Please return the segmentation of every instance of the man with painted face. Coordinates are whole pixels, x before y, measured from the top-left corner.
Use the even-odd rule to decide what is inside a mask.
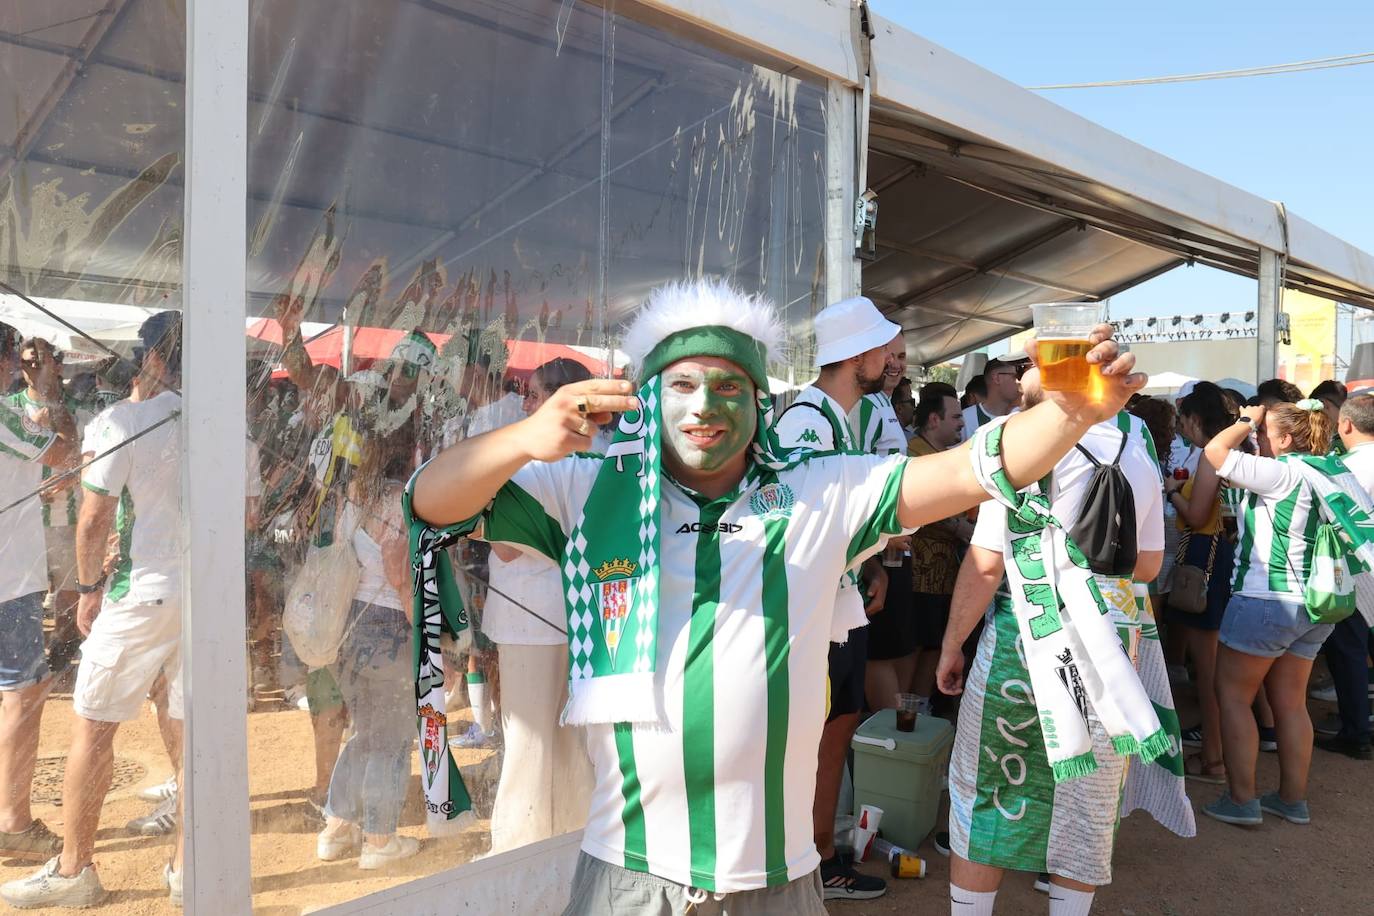
[[[883,391],[895,368],[894,386],[901,373],[895,353],[900,348],[904,365],[905,350],[900,327],[884,318],[869,298],[857,296],[825,307],[814,319],[819,375],[781,416],[774,429],[781,447],[874,452],[882,430],[884,410],[892,411]],[[846,614],[864,622],[830,644],[828,658],[830,708],[821,737],[813,812],[815,845],[822,859],[820,873],[826,899],[870,900],[886,892],[885,880],[860,873],[838,855],[834,846],[836,810],[848,749],[864,706],[869,637],[866,613],[881,613],[887,597],[865,602],[864,592],[886,591],[887,572],[874,558],[864,565],[862,581],[846,574],[835,602]]]
[[[783,452],[769,433],[768,356],[783,340],[783,328],[772,306],[715,281],[656,289],[623,338],[641,384],[601,379],[564,386],[526,420],[454,445],[417,472],[407,492],[424,636],[421,685],[442,702],[442,671],[428,640],[451,595],[442,557],[445,541],[470,532],[553,558],[564,569],[571,675],[564,724],[585,726],[596,781],[568,914],[683,913],[712,896],[728,913],[824,914],[810,812],[824,711],[828,643],[864,620],[835,612],[835,585],[843,574],[879,550],[886,537],[967,509],[986,498],[965,447],[918,459]],[[1112,416],[1145,381],[1101,325],[1088,358],[1104,372],[1101,402],[1061,393],[1008,421],[1000,466],[1015,486],[1040,479],[1095,421]],[[605,459],[577,456],[616,412],[623,414]],[[426,804],[441,815],[451,808],[430,794]],[[436,766],[445,767],[444,742],[435,741]],[[443,705],[426,713],[442,729]]]

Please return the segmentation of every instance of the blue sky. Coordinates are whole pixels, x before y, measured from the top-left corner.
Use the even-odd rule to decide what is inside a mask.
[[[1268,65],[1374,50],[1374,2],[1363,0],[1306,0],[1300,3],[1265,0],[1208,0],[1113,3],[1064,0],[1036,3],[1014,0],[937,4],[904,0],[869,0],[875,12],[1020,85],[1127,79]],[[1287,75],[1139,87],[1045,91],[1044,96],[1125,136],[1264,198],[1283,200],[1292,211],[1369,252],[1374,250],[1374,64]],[[1113,299],[1113,316],[1232,310],[1254,304],[1255,282],[1204,267],[1181,268]]]

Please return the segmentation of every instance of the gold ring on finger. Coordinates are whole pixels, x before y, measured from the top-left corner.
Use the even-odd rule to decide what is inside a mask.
[[[579,398],[576,402],[576,408],[581,415],[585,417],[588,412],[588,404],[587,400],[584,396],[583,398]]]
[[[590,436],[590,423],[585,419],[583,419],[577,429],[578,434],[585,437]]]

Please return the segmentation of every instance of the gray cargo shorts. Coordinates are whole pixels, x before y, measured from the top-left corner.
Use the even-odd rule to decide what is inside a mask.
[[[571,898],[562,916],[777,916],[827,916],[822,900],[822,886],[819,870],[783,885],[719,895],[685,887],[653,875],[629,870],[603,861],[581,852],[573,880]]]

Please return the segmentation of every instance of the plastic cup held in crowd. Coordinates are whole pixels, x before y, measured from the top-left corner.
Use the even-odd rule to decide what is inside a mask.
[[[1070,302],[1031,305],[1036,333],[1037,360],[1042,386],[1046,390],[1069,391],[1088,391],[1091,386],[1091,368],[1085,358],[1091,347],[1089,336],[1101,319],[1102,309],[1101,304]]]

